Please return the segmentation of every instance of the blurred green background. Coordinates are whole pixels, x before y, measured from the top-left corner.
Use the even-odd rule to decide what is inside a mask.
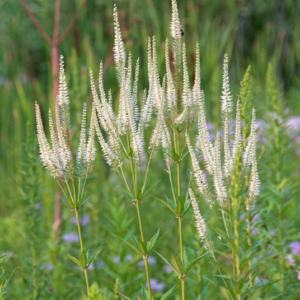
[[[202,88],[205,90],[208,119],[218,127],[221,121],[219,105],[222,81],[222,62],[224,53],[228,53],[230,62],[230,80],[232,92],[236,101],[239,92],[240,82],[248,65],[251,65],[253,102],[257,109],[259,118],[264,119],[265,81],[268,63],[272,62],[276,76],[276,84],[280,97],[293,115],[299,114],[300,36],[300,0],[254,0],[250,1],[242,0],[178,0],[178,7],[187,46],[190,77],[193,78],[196,41],[200,43]],[[53,106],[51,58],[51,49],[37,30],[18,1],[0,0],[0,84],[1,106],[0,129],[1,133],[0,166],[1,181],[0,188],[1,251],[27,248],[24,235],[28,234],[24,188],[28,171],[26,164],[28,159],[32,160],[29,164],[36,163],[36,168],[31,173],[42,186],[34,197],[42,200],[43,204],[38,223],[38,228],[43,234],[37,232],[40,242],[48,245],[38,252],[43,265],[49,262],[55,263],[55,257],[67,249],[58,247],[55,240],[51,235],[54,215],[54,199],[57,189],[54,181],[45,172],[38,161],[36,148],[30,150],[30,144],[35,145],[29,136],[34,134],[34,102],[37,101],[41,106],[47,129],[47,109]],[[106,90],[112,89],[113,96],[117,94],[117,88],[112,49],[114,32],[112,12],[114,2],[118,5],[119,19],[126,50],[132,52],[134,59],[140,57],[140,92],[147,87],[147,36],[156,35],[160,76],[164,76],[164,43],[169,34],[169,26],[171,18],[171,1],[149,0],[112,1],[100,0],[89,0],[74,29],[59,47],[59,53],[65,56],[66,74],[69,87],[72,113],[72,128],[78,132],[80,123],[82,105],[86,100],[90,105],[91,101],[88,71],[90,67],[97,75],[100,61],[104,62]],[[90,183],[90,189],[93,194],[88,210],[92,225],[86,237],[95,248],[92,236],[97,236],[97,240],[104,240],[112,230],[118,230],[120,235],[124,234],[134,218],[125,212],[124,203],[120,204],[115,191],[103,186],[107,181],[114,185],[115,179],[99,155],[97,159],[96,171]],[[28,4],[50,36],[52,36],[54,17],[54,1],[28,0]],[[61,2],[61,32],[67,27],[75,11],[82,5],[80,1],[66,1]],[[14,259],[16,284],[27,284],[20,272],[21,266],[20,257],[25,254],[20,253]],[[64,279],[60,278],[66,259],[56,269],[58,273],[53,275],[54,289],[59,290]],[[111,278],[120,277],[118,267],[112,265],[106,275],[95,274],[95,278],[99,278],[105,282],[107,275]],[[62,232],[70,230],[69,211],[63,210]],[[169,225],[161,221],[146,229],[153,234],[157,227],[164,226],[166,230]],[[107,249],[114,249],[109,255],[118,255],[118,243],[113,240]],[[129,273],[124,266],[121,277],[123,285]],[[140,283],[140,277],[127,281],[132,283],[131,289],[135,290],[134,284]],[[153,218],[145,213],[146,222],[151,223]],[[2,238],[2,234],[13,232],[17,234]],[[113,286],[113,280],[107,279],[107,286]],[[121,257],[125,258],[127,250],[122,250]],[[126,268],[135,269],[133,263]],[[72,273],[67,276],[79,276]]]

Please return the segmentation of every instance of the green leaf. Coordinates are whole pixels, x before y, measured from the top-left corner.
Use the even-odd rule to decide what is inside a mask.
[[[181,159],[181,161],[188,155],[189,151],[186,151],[181,157],[180,161]]]
[[[103,249],[103,245],[102,243],[99,247],[91,257],[88,261],[87,267],[89,267],[94,260],[99,254],[102,250]]]
[[[190,210],[191,206],[191,200],[189,199],[184,205],[184,209],[182,215],[183,216]]]
[[[184,211],[184,203],[181,197],[178,197],[178,200],[176,204],[176,213],[180,216],[182,216],[182,212]]]
[[[125,189],[120,186],[118,186],[118,188],[125,197],[131,200],[135,199],[134,198],[131,194],[132,193],[130,193]]]
[[[143,284],[142,287],[141,296],[144,297],[140,299],[144,299],[151,300],[149,299],[149,295],[148,291],[144,286]]]
[[[166,196],[165,196],[169,205],[174,209],[175,212],[176,208],[176,202],[174,202],[174,201],[169,198]],[[174,200],[176,201],[176,199]]]
[[[164,237],[167,233],[168,231],[167,232],[163,234],[160,238],[159,237],[151,248],[152,249],[148,250],[148,254],[150,254],[156,247]]]
[[[152,248],[155,244],[158,238],[160,231],[160,229],[158,229],[158,231],[156,233],[150,240],[147,244],[147,249],[148,253],[152,251]]]
[[[156,197],[153,197],[163,203],[164,205],[176,215],[176,211],[173,209],[171,205],[166,202],[166,201]]]
[[[121,237],[117,237],[125,243],[137,253],[142,256],[142,254],[137,247],[136,247],[127,241],[121,238]]]
[[[177,287],[177,285],[175,285],[164,294],[162,296],[160,299],[161,300],[165,300],[169,299],[169,298],[174,291]]]
[[[179,257],[173,254],[171,254],[171,262],[173,266],[174,271],[175,270],[178,275],[183,276],[184,274],[184,269],[183,264]]]
[[[85,249],[83,249],[81,253],[81,258],[80,256],[81,263],[83,267],[86,267],[88,262],[88,255],[89,251]]]
[[[187,275],[191,272],[194,267],[202,258],[206,256],[209,252],[205,252],[204,254],[197,258],[189,264],[185,270],[185,274]]]
[[[171,262],[170,262],[162,255],[156,251],[154,252],[161,257],[167,265],[171,267],[178,276],[181,274],[178,273],[177,272],[174,268]]]
[[[119,292],[118,291],[118,295],[119,295],[125,299],[127,300],[131,300],[131,298],[130,298]]]
[[[61,199],[66,205],[71,207],[73,209],[75,206],[72,200],[68,197],[67,198],[65,197],[61,197]]]
[[[137,238],[133,235],[132,235],[130,231],[128,231],[131,238],[134,244],[134,246],[138,248],[139,246],[138,245]]]
[[[147,247],[145,243],[145,241],[144,243],[141,239],[137,238],[138,247],[142,253],[143,255],[147,255]]]
[[[84,267],[78,259],[68,253],[67,254],[68,258],[70,259],[74,262],[79,266],[83,268]]]

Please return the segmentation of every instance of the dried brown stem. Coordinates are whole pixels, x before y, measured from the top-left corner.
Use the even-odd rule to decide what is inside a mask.
[[[43,37],[50,45],[52,44],[52,40],[48,34],[44,29],[36,17],[33,12],[30,8],[28,4],[27,4],[25,0],[19,0],[21,3],[24,9],[28,15],[31,20],[39,31]]]
[[[58,39],[57,43],[60,44],[68,35],[73,29],[75,26],[83,10],[86,5],[88,0],[83,0],[83,1],[80,7],[75,13],[70,23],[66,29]]]

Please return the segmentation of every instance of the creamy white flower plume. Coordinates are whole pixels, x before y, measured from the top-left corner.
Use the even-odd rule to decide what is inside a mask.
[[[240,101],[238,100],[236,108],[236,117],[235,138],[233,146],[232,157],[232,159],[233,163],[235,159],[238,152],[239,150],[240,155],[242,154],[241,151],[242,151],[241,140],[241,116],[240,105]]]
[[[200,212],[195,196],[192,190],[192,189],[189,188],[189,196],[190,196],[193,209],[195,218],[196,227],[198,234],[200,238],[205,244],[206,249],[209,251],[212,256],[214,256],[213,249],[213,245],[211,241],[209,240],[207,232],[207,228],[206,223]]]
[[[186,132],[186,141],[187,145],[190,155],[192,163],[194,178],[199,191],[203,196],[211,208],[213,206],[213,202],[208,188],[207,180],[202,170],[201,170],[195,154],[190,141],[189,135]]]
[[[226,187],[224,184],[223,174],[222,169],[221,159],[220,138],[219,133],[218,133],[215,140],[214,151],[214,173],[213,177],[215,190],[217,197],[217,199],[219,203],[222,208],[226,208],[227,206],[227,196],[228,198]]]
[[[256,149],[256,137],[255,128],[251,137],[252,158],[252,166],[250,178],[249,191],[248,197],[246,201],[246,208],[248,211],[251,210],[260,191],[260,183],[257,166]],[[254,124],[255,122],[255,111],[253,108],[252,117],[252,123],[254,119]]]
[[[172,38],[175,39],[181,39],[182,37],[182,31],[179,16],[178,11],[177,4],[176,0],[172,0],[172,20],[170,26],[170,33]]]
[[[223,74],[223,83],[221,100],[223,120],[224,132],[224,173],[225,177],[230,177],[233,166],[233,165],[230,148],[230,124],[231,120],[232,102],[232,97],[230,91],[229,83],[228,64],[228,56],[226,53],[224,57]]]
[[[114,50],[114,57],[116,65],[117,75],[117,76],[120,82],[121,81],[122,73],[122,69],[125,64],[126,59],[126,55],[124,46],[123,42],[119,23],[118,18],[117,6],[115,4],[114,6],[114,10],[113,14],[114,18],[114,29],[115,33]]]

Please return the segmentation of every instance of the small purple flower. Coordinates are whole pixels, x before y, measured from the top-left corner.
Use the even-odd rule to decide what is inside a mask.
[[[144,267],[144,261],[142,261],[144,260],[140,261],[137,263],[138,267]]]
[[[295,254],[300,256],[300,242],[294,241],[296,242],[291,243],[290,245],[291,251]]]
[[[300,280],[300,270],[297,270],[297,279]]]
[[[207,123],[207,130],[210,131],[214,130],[214,124],[212,123]]]
[[[148,260],[149,265],[155,265],[156,263],[156,258],[151,256],[150,257],[149,255]]]
[[[260,218],[258,214],[255,214],[255,215],[252,220],[254,222],[256,222],[260,220]]]
[[[257,130],[261,130],[265,128],[266,126],[266,122],[262,120],[256,120],[255,125],[255,129]]]
[[[293,116],[288,119],[286,123],[286,127],[289,128],[294,131],[298,131],[300,128],[300,116]]]
[[[163,267],[165,268],[163,268],[165,272],[169,274],[173,272],[173,271],[172,267],[171,267],[167,265],[165,266]]]
[[[121,262],[120,261],[120,257],[118,256],[117,256],[113,258],[113,261],[117,263]]]
[[[101,269],[105,267],[105,263],[102,261],[101,261],[97,263],[96,267],[97,269]]]
[[[126,258],[127,261],[132,261],[133,259],[132,255],[127,255]]]
[[[63,237],[64,241],[68,243],[77,243],[79,240],[79,238],[77,234],[73,233],[66,233],[68,234],[64,234]]]
[[[83,226],[85,226],[89,224],[89,217],[86,215],[83,216],[83,217],[79,219],[80,224]],[[77,225],[77,222],[76,217],[74,217],[71,219],[71,223],[75,225]]]
[[[51,271],[55,268],[54,267],[51,263],[47,263],[47,264],[42,266],[41,268],[43,269],[47,269],[47,270]]]
[[[295,262],[293,256],[290,254],[289,253],[286,257],[287,260],[289,265],[291,266],[295,266]]]
[[[253,228],[255,229],[252,229],[251,233],[254,235],[257,235],[259,232],[258,228]]]
[[[36,203],[35,205],[35,209],[38,210],[41,208],[41,204],[40,203]]]
[[[88,270],[91,270],[89,271],[94,270],[94,268],[95,268],[93,263],[92,262],[88,268]]]
[[[158,282],[156,279],[150,278],[150,285],[152,290],[158,292],[162,292],[164,290],[165,286],[165,284],[163,283]],[[146,286],[148,289],[148,286],[146,282]]]

